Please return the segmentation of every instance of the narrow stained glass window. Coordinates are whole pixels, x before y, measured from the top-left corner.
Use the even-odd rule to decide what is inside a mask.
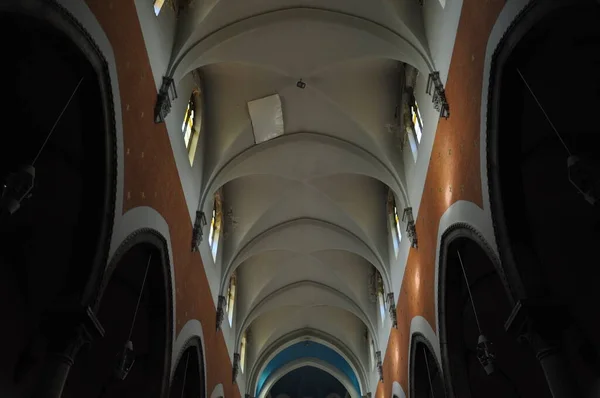
[[[184,119],[182,126],[182,130],[184,137],[184,141],[186,148],[189,148],[194,127],[195,117],[195,112],[194,108],[195,108],[193,96],[188,103]]]
[[[155,0],[154,3],[154,11],[156,16],[158,16],[164,4],[164,1],[166,0]]]

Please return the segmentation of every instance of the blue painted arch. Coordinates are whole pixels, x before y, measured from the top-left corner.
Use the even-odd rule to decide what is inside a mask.
[[[361,392],[357,376],[348,362],[338,353],[332,349],[322,344],[314,342],[300,342],[287,347],[270,360],[260,375],[258,379],[255,396],[259,396],[264,385],[268,378],[275,372],[287,364],[293,361],[304,358],[316,358],[325,362],[336,368],[346,376],[348,377],[357,392]]]

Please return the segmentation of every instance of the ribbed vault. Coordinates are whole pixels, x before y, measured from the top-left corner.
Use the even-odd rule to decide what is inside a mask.
[[[322,342],[346,359],[359,379],[361,394],[369,393],[373,368],[373,350],[383,350],[381,341],[387,335],[375,297],[373,281],[381,280],[382,294],[392,292],[390,263],[395,259],[390,232],[389,193],[395,198],[399,213],[409,205],[403,154],[399,147],[400,140],[390,126],[398,125],[398,111],[407,64],[427,75],[435,69],[428,46],[419,2],[306,0],[265,0],[258,2],[235,2],[231,0],[211,0],[197,3],[179,18],[175,47],[167,74],[178,82],[189,72],[199,70],[204,86],[203,182],[198,207],[207,215],[212,214],[215,192],[222,198],[223,234],[215,261],[205,258],[205,267],[214,266],[218,277],[218,295],[228,297],[231,278],[235,275],[235,317],[227,333],[235,353],[245,346],[246,392],[253,395],[260,372],[279,351],[306,338]],[[283,131],[265,141],[257,141],[257,122],[252,115],[248,103],[276,95],[281,104],[279,122]]]

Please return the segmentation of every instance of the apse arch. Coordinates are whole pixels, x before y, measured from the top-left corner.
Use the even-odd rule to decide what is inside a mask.
[[[266,398],[267,395],[272,386],[281,378],[293,371],[305,367],[312,367],[324,371],[333,377],[342,384],[351,397],[359,398],[360,394],[349,378],[345,374],[335,367],[324,361],[322,361],[316,358],[305,358],[287,364],[283,368],[279,369],[265,382],[265,386],[257,397],[260,398]]]
[[[358,397],[361,390],[357,376],[352,370],[351,366],[343,357],[333,350],[324,345],[317,343],[304,341],[296,343],[288,347],[281,351],[270,360],[263,369],[256,380],[256,390],[253,392],[256,397],[265,397],[270,388],[279,378],[293,370],[308,364],[326,371],[334,376],[345,386],[348,391],[355,391]]]
[[[306,132],[296,132],[283,134],[259,145],[253,145],[233,156],[212,172],[204,188],[200,199],[199,208],[205,209],[207,198],[211,197],[218,189],[234,179],[248,175],[257,174],[271,174],[293,179],[295,177],[283,175],[282,170],[274,170],[271,166],[276,158],[286,158],[285,150],[298,152],[298,148],[289,148],[293,145],[314,146],[308,149],[312,152],[319,150],[323,151],[323,158],[327,160],[326,154],[337,153],[346,157],[352,156],[356,165],[362,165],[362,169],[356,166],[350,168],[346,165],[335,164],[330,166],[339,168],[334,172],[330,172],[329,175],[342,173],[351,174],[361,174],[378,180],[392,189],[396,196],[402,200],[405,207],[410,207],[407,191],[401,179],[396,172],[373,153],[350,141],[324,133]],[[327,147],[327,153],[323,150]]]
[[[254,30],[261,28],[265,29],[286,21],[299,20],[311,20],[335,25],[350,30],[358,30],[368,33],[374,40],[387,43],[396,49],[395,59],[415,65],[418,69],[431,74],[435,69],[434,64],[427,49],[415,38],[414,43],[402,35],[376,22],[344,12],[314,7],[294,7],[269,11],[233,22],[208,34],[190,46],[183,54],[173,61],[166,74],[177,81],[194,69],[203,66],[207,61],[202,59],[203,54],[225,42],[234,39]]]
[[[285,349],[293,345],[303,341],[312,341],[327,347],[333,350],[343,357],[358,377],[358,385],[361,392],[367,391],[367,373],[364,367],[356,355],[346,344],[336,337],[330,334],[314,328],[303,328],[287,334],[279,338],[259,352],[257,360],[254,363],[249,374],[249,384],[248,391],[253,392],[257,390],[257,384],[259,376],[270,361],[278,354]]]
[[[264,309],[261,313],[261,308],[266,306],[270,303],[277,300],[293,289],[300,289],[308,287],[313,287],[340,299],[342,303],[338,304],[329,303],[328,305],[350,312],[363,322],[363,323],[369,330],[375,341],[376,346],[379,347],[378,335],[375,327],[371,319],[366,313],[362,307],[349,297],[343,293],[327,285],[310,280],[306,280],[293,283],[276,290],[265,297],[253,306],[245,318],[242,320],[241,325],[236,334],[236,347],[238,347],[246,329],[258,318],[263,314],[275,309],[273,308]],[[341,305],[346,304],[346,306]]]
[[[324,371],[339,381],[349,393],[351,397],[361,397],[356,389],[356,388],[344,373],[340,371],[335,367],[325,362],[315,358],[305,358],[287,364],[282,368],[277,370],[267,381],[265,385],[258,397],[260,398],[264,398],[272,386],[280,379],[287,374],[297,369],[305,367],[312,367]]]
[[[235,270],[242,265],[244,261],[262,252],[275,249],[282,250],[282,247],[275,247],[275,242],[271,242],[272,247],[267,246],[269,238],[276,237],[281,238],[283,232],[297,226],[303,226],[321,228],[329,230],[333,234],[337,235],[342,239],[348,239],[348,243],[353,242],[353,244],[348,244],[346,248],[342,249],[353,253],[363,258],[377,268],[382,276],[386,291],[390,292],[392,287],[389,277],[389,270],[382,258],[377,252],[360,238],[351,232],[334,224],[325,221],[308,218],[300,218],[298,219],[290,220],[274,226],[255,237],[238,250],[224,268],[223,277],[221,281],[220,292],[221,296],[225,292],[228,286],[229,279]],[[285,242],[289,246],[285,248],[290,251],[294,251],[292,242]],[[260,244],[266,245],[266,247],[253,251]]]

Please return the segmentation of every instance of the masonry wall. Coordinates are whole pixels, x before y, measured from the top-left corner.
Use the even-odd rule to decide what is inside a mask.
[[[124,143],[124,174],[123,213],[140,206],[149,206],[161,214],[168,224],[171,240],[176,293],[175,336],[189,319],[199,319],[203,329],[207,378],[207,392],[209,396],[215,386],[222,383],[224,396],[228,398],[238,398],[240,393],[236,385],[231,382],[232,369],[222,333],[216,331],[215,307],[211,296],[200,255],[190,251],[192,226],[165,124],[154,124],[153,113],[157,92],[135,6],[133,0],[86,0],[112,45],[116,61],[121,100]]]
[[[498,15],[505,4],[505,0],[464,0],[446,87],[446,93],[452,115],[448,120],[440,119],[437,129],[416,224],[419,248],[410,250],[397,304],[398,329],[392,329],[384,361],[384,383],[379,383],[376,394],[378,398],[392,396],[392,381],[399,381],[404,391],[408,393],[408,363],[411,320],[416,316],[423,316],[435,331],[436,329],[435,279],[437,240],[440,219],[447,209],[457,201],[470,201],[482,209],[483,203],[481,188],[480,157],[480,119],[484,58],[489,35]]]

